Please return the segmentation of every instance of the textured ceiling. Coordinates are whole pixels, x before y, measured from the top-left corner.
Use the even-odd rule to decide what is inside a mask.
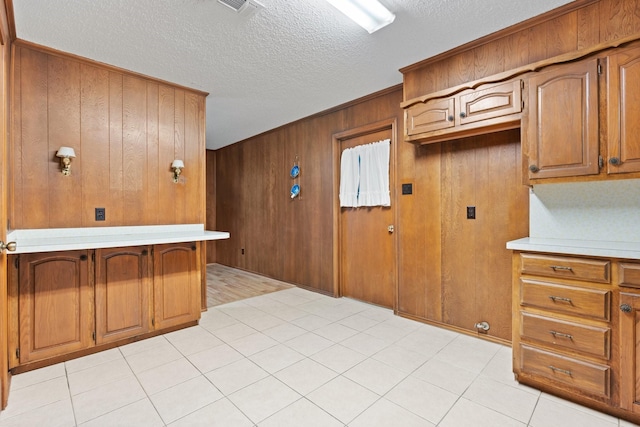
[[[394,23],[370,35],[323,0],[259,0],[266,7],[253,16],[245,17],[212,0],[13,0],[17,37],[22,39],[207,92],[207,147],[214,150],[279,126],[402,82],[401,68],[570,2],[565,0],[380,0],[397,15]]]

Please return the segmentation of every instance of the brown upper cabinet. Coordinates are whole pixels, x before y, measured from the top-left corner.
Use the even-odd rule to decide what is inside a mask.
[[[610,51],[608,56],[587,59],[576,63],[559,65],[548,70],[532,74],[529,78],[529,110],[523,117],[523,155],[524,166],[528,171],[529,181],[534,182],[540,179],[584,176],[602,174],[601,179],[610,175],[640,172],[640,123],[637,118],[640,111],[634,98],[640,91],[640,47],[636,47]],[[606,91],[600,90],[606,98],[599,103],[599,82],[606,85]],[[601,143],[599,129],[604,126],[606,140]],[[604,106],[599,111],[599,104]]]
[[[524,84],[522,80],[517,79],[497,84],[488,84],[482,85],[475,89],[468,89],[450,96],[440,97],[436,94],[424,100],[414,100],[403,103],[405,107],[405,140],[422,144],[436,142],[461,136],[469,136],[480,133],[486,133],[488,128],[495,130],[503,130],[519,126],[520,114],[523,108],[522,91]]]
[[[607,173],[612,174],[634,172],[640,172],[640,122],[638,118],[640,114],[640,106],[638,102],[638,94],[640,94],[640,46],[619,51],[609,56],[607,70],[607,88],[608,150]]]
[[[560,66],[533,74],[529,79],[529,104],[528,112],[523,119],[523,152],[528,154],[523,156],[530,180],[545,178],[599,174],[598,158],[599,145],[598,130],[598,61],[596,58]]]

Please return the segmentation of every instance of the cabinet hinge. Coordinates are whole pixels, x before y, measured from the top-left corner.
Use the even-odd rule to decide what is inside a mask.
[[[96,339],[96,333],[94,330],[92,333],[92,340],[95,341]]]
[[[156,327],[155,326],[155,320],[153,317],[151,320],[152,326]]]
[[[604,160],[602,156],[598,156],[598,165],[600,169],[604,167]]]
[[[598,63],[597,68],[597,72],[600,76],[601,74],[602,76],[603,72],[602,64]]]
[[[525,85],[524,80],[521,80],[520,83],[521,89],[524,89]]]
[[[16,257],[14,263],[16,269],[19,269],[19,257]]]
[[[18,360],[20,357],[20,349],[18,348],[16,348],[16,353],[15,351],[16,357]]]
[[[95,262],[95,252],[92,252],[91,257],[92,262]]]

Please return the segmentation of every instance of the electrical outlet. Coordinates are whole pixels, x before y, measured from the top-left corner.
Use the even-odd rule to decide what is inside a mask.
[[[95,221],[105,221],[106,219],[106,215],[105,208],[95,208]]]
[[[467,209],[467,219],[475,219],[476,217],[476,210],[475,206],[468,206]]]
[[[401,187],[402,189],[402,194],[404,195],[408,195],[412,194],[412,183],[403,183]]]

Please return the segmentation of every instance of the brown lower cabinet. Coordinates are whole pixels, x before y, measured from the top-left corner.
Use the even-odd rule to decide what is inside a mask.
[[[150,246],[142,246],[16,255],[12,257],[9,292],[10,308],[9,320],[10,326],[9,340],[10,368],[44,361],[101,346],[128,342],[149,333],[199,320],[201,291],[199,260],[199,242],[190,242]]]
[[[517,381],[634,422],[640,423],[640,262],[620,259],[552,254],[515,252],[513,260],[514,271],[513,302],[514,319],[513,330],[513,368]]]
[[[27,254],[19,256],[18,282],[19,334],[16,340],[18,347],[11,349],[20,365],[88,348],[94,344],[92,336],[94,330],[93,307],[93,287],[89,277],[91,263],[89,258],[90,250],[47,253]]]

